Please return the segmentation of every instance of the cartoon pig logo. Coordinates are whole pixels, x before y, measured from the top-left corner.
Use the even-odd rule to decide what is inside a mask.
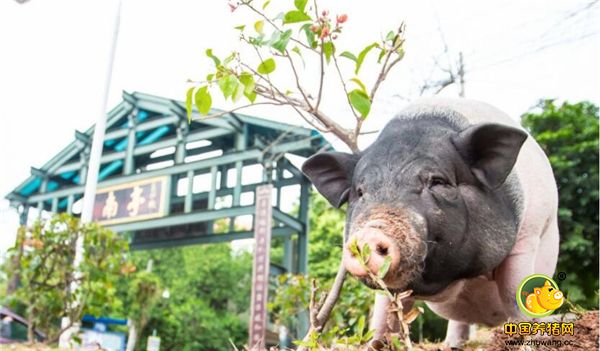
[[[546,312],[551,310],[555,310],[561,306],[564,302],[564,298],[563,293],[559,290],[554,288],[547,279],[543,286],[539,288],[534,288],[534,293],[529,294],[526,299],[526,308],[531,312],[537,314],[542,314]]]
[[[517,299],[518,304],[522,311],[526,314],[533,317],[540,317],[549,315],[555,310],[562,306],[564,302],[564,296],[563,292],[559,290],[556,283],[550,278],[543,275],[534,275],[524,279],[518,292]]]

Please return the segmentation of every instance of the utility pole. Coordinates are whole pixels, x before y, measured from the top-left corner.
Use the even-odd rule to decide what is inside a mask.
[[[98,177],[105,134],[106,122],[107,105],[113,69],[115,55],[119,32],[122,0],[118,0],[114,17],[112,41],[108,55],[108,62],[106,67],[103,96],[99,99],[96,109],[97,116],[88,164],[80,223],[83,225],[92,221],[94,203],[97,187]],[[71,327],[66,329],[60,337],[59,342],[59,348],[68,348],[70,343],[71,336],[78,331],[78,321],[73,321],[68,317],[64,317],[61,323],[63,328],[71,324]],[[80,275],[79,267],[84,257],[84,239],[82,235],[79,235],[76,242],[74,262],[75,274]],[[73,283],[71,287],[73,291],[78,288],[77,283]],[[74,303],[81,303],[80,300]]]

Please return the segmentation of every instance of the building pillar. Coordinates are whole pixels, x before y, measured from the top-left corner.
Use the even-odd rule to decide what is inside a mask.
[[[242,177],[243,163],[244,162],[240,161],[235,162],[236,176],[236,180],[233,193],[232,207],[236,207],[240,206],[241,191],[242,185]],[[244,151],[247,145],[247,140],[248,128],[245,124],[242,129],[242,133],[237,133],[235,143],[235,148],[237,152]],[[230,217],[230,232],[235,231],[235,217]]]
[[[297,248],[298,274],[308,275],[308,244],[309,222],[308,212],[309,208],[310,194],[311,184],[304,178],[301,184],[300,207],[298,218],[303,224],[303,230],[298,234]],[[309,327],[309,320],[308,311],[304,311],[299,314],[298,325],[298,335],[306,335]]]
[[[48,182],[48,178],[46,177],[44,177],[40,186],[40,194],[41,194],[45,193],[47,188]],[[42,212],[44,209],[44,202],[43,200],[39,200],[37,204],[38,214],[38,218],[41,218]]]
[[[81,165],[79,177],[79,183],[80,185],[84,185],[87,178],[88,164],[90,153],[90,146],[88,145],[84,147],[84,148],[80,154],[80,161]]]
[[[188,125],[187,121],[182,121],[180,125],[176,130],[177,138],[177,142],[175,154],[175,164],[179,164],[184,163],[186,154],[185,141],[185,137],[188,132]]]
[[[189,213],[192,211],[193,207],[193,185],[194,171],[190,169],[187,173],[187,184],[185,197],[184,208],[184,213]]]
[[[309,222],[308,213],[310,197],[310,184],[304,180],[301,184],[300,203],[300,208],[298,218],[303,223],[303,229],[298,236],[298,245],[297,249],[298,259],[298,273],[303,274],[308,274],[308,242]]]
[[[127,146],[126,150],[125,163],[123,169],[123,174],[128,175],[133,173],[135,168],[135,160],[134,153],[136,142],[136,113],[128,114],[128,129],[129,127]]]

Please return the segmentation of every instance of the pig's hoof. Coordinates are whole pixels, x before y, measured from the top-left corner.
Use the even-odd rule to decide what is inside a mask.
[[[374,350],[375,351],[384,350],[385,346],[386,346],[384,341],[379,339],[375,339],[371,341],[368,346],[368,350],[370,351]]]

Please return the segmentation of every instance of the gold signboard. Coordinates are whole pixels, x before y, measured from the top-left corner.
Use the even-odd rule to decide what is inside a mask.
[[[167,191],[169,176],[162,176],[113,186],[104,188],[98,190],[95,199],[93,216],[93,220],[101,224],[106,225],[137,221],[162,217],[166,214]]]

